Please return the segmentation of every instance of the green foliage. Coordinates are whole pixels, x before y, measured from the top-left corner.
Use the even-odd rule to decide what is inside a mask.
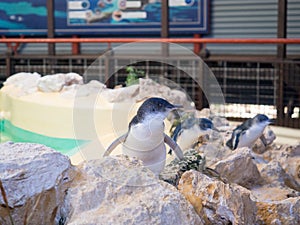
[[[125,82],[126,86],[130,86],[138,83],[138,79],[139,77],[143,77],[144,75],[144,71],[138,69],[132,66],[128,66],[126,67],[127,77]]]
[[[161,180],[163,180],[175,186],[177,186],[180,179],[183,173],[192,169],[195,170],[202,172],[206,169],[205,165],[206,161],[204,156],[203,158],[197,151],[193,149],[190,149],[184,152],[184,158],[180,161],[177,157],[168,164],[166,166],[159,176]]]

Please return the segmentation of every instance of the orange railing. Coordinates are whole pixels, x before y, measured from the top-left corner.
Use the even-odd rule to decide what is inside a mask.
[[[243,38],[245,39],[237,38],[230,38],[226,39],[222,38],[10,38],[2,37],[0,39],[0,43],[118,43],[141,42],[162,42],[185,43],[211,43],[234,44],[300,44],[300,38]]]

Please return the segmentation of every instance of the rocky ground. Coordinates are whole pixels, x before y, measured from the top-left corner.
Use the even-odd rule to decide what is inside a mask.
[[[140,161],[123,156],[112,156],[97,160],[85,162],[78,166],[73,166],[67,157],[42,145],[8,142],[0,145],[0,190],[0,224],[56,224],[60,225],[67,224],[163,224],[181,225],[188,224],[300,224],[300,146],[276,145],[273,141],[275,136],[271,129],[266,129],[265,135],[269,145],[266,147],[258,140],[253,149],[243,148],[232,151],[223,145],[230,134],[225,127],[227,122],[219,118],[212,118],[220,131],[212,134],[209,138],[202,138],[199,145],[191,152],[186,153],[186,161],[175,167],[167,166],[166,170],[172,171],[169,181],[164,181],[164,172],[160,178],[155,177],[153,173],[143,167]]]

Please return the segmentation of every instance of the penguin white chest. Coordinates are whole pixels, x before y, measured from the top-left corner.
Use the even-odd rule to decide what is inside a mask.
[[[201,131],[198,125],[195,125],[189,129],[184,129],[178,138],[177,142],[179,146],[180,146],[182,150],[186,150],[190,148],[198,139],[198,138],[201,134]]]
[[[255,142],[263,133],[264,130],[266,126],[260,125],[254,125],[252,126],[240,136],[238,147],[251,147]]]
[[[147,122],[140,123],[133,125],[130,129],[127,137],[123,145],[123,154],[133,157],[135,157],[143,161],[143,164],[151,170],[158,175],[165,166],[166,154],[166,150],[164,142],[164,126],[163,121],[152,120],[148,120]]]

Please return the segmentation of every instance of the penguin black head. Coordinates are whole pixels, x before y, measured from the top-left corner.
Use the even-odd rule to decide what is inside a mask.
[[[199,125],[200,129],[205,131],[211,129],[213,129],[213,124],[211,120],[204,118],[200,118],[199,121]]]
[[[169,112],[175,109],[180,107],[181,106],[174,105],[165,100],[161,98],[154,97],[146,100],[139,108],[137,112],[137,119],[140,121],[144,120],[147,116],[157,117],[158,118],[165,119]]]
[[[262,123],[266,124],[264,123],[269,124],[270,122],[270,120],[266,115],[262,114],[257,114],[253,119],[253,123]]]

